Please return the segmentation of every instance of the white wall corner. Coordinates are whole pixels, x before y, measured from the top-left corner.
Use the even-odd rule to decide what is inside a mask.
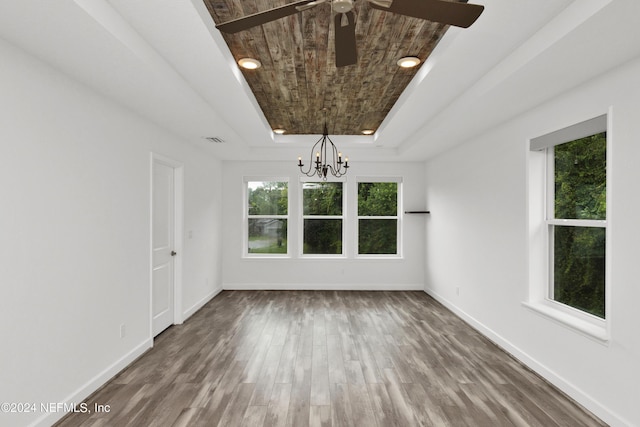
[[[199,310],[203,307],[210,301],[218,295],[223,289],[222,285],[217,288],[197,302],[192,306],[183,312],[182,318],[184,323]]]

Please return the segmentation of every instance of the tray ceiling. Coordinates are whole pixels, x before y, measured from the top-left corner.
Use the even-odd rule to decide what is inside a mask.
[[[418,56],[423,64],[449,26],[372,9],[364,0],[356,0],[354,7],[356,16],[357,64],[339,68],[335,67],[333,25],[330,5],[326,4],[244,31],[223,36],[235,60],[248,57],[257,58],[263,66],[256,70],[241,70],[272,130],[281,127],[288,134],[322,134],[325,108],[329,133],[335,135],[359,135],[365,129],[377,130],[419,68],[400,68],[396,63],[399,58],[406,56]],[[286,4],[284,0],[203,0],[216,24]]]

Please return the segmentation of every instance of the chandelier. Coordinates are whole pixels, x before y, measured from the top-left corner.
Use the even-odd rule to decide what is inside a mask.
[[[302,163],[302,157],[298,157],[298,166],[303,174],[309,177],[317,176],[325,181],[329,173],[337,178],[341,177],[347,173],[348,167],[348,158],[342,159],[342,153],[338,151],[335,145],[328,136],[327,126],[325,121],[322,137],[316,142],[312,148],[309,161],[310,163],[306,170],[302,169],[306,166]],[[314,158],[314,151],[315,153],[315,161]]]

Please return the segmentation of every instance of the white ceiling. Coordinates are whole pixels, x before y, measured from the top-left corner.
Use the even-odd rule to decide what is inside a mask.
[[[0,36],[82,83],[138,114],[226,159],[244,160],[265,159],[295,161],[319,136],[274,136],[201,0],[1,0],[0,5]],[[451,28],[373,137],[338,136],[331,139],[353,160],[422,160],[441,152],[617,65],[640,55],[640,0],[471,0],[485,5],[485,12],[470,29]],[[220,137],[225,143],[213,143],[203,140],[207,136]]]

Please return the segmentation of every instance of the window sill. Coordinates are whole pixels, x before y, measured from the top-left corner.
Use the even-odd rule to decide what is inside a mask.
[[[402,260],[405,258],[401,255],[395,254],[357,254],[354,259],[361,260],[371,260],[375,261],[380,260]]]
[[[262,260],[266,261],[281,260],[310,261],[320,261],[324,260],[329,261],[341,261],[370,262],[402,262],[406,259],[398,254],[398,256],[394,255],[389,256],[385,255],[361,256],[350,257],[345,255],[344,256],[322,255],[299,255],[295,256],[291,255],[266,254],[256,255],[248,255],[244,254],[241,259],[244,260]]]
[[[245,254],[241,259],[262,260],[284,259],[291,259],[291,256],[287,254],[250,254],[252,255]]]
[[[538,302],[522,302],[522,305],[536,313],[541,315],[577,332],[584,336],[593,340],[603,345],[608,345],[610,338],[606,326],[600,326],[581,319],[542,303]]]

